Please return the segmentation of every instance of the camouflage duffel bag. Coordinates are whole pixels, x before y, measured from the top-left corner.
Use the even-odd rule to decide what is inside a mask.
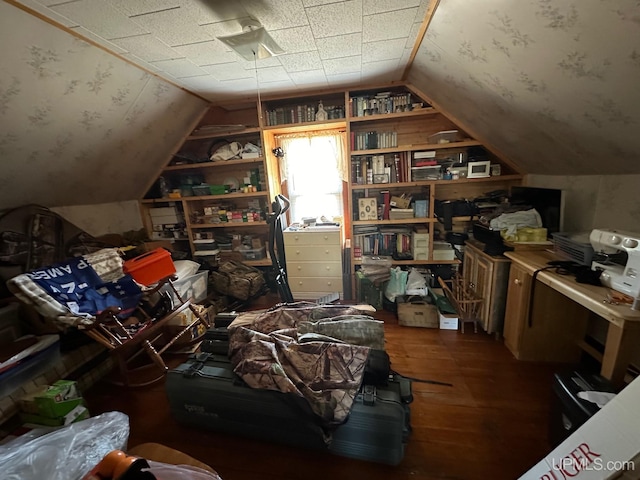
[[[211,277],[214,289],[221,294],[227,295],[240,300],[247,300],[258,293],[266,283],[262,272],[258,269],[242,263],[234,261],[224,261],[220,263],[217,271],[211,271]]]

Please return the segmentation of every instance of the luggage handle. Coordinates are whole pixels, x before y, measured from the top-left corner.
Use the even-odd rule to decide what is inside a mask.
[[[192,378],[196,376],[200,370],[205,364],[208,359],[209,359],[210,355],[209,353],[200,353],[195,356],[195,361],[191,364],[187,370],[183,372],[183,376],[188,378]]]

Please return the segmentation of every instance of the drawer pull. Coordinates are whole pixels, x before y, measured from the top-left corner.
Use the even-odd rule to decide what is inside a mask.
[[[327,271],[330,271],[331,267],[330,269],[330,266],[327,266],[325,267]]]
[[[521,280],[516,278],[514,281],[514,284],[517,285],[521,285],[522,281],[521,283]]]
[[[325,250],[325,253],[328,254],[329,254],[329,250]]]
[[[326,240],[328,240],[328,236],[325,235],[324,238]]]
[[[299,280],[298,285],[302,285],[303,283],[304,282],[300,281]]]
[[[296,250],[296,254],[299,255],[300,253],[300,251],[298,250]]]
[[[297,237],[296,235],[294,238],[295,241],[298,241],[299,239],[298,235]]]
[[[329,286],[333,285],[332,284],[331,281],[328,281],[327,284]]]
[[[297,270],[300,271],[302,270],[301,266],[297,266]]]

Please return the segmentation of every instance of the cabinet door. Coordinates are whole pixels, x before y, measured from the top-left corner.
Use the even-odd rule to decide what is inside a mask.
[[[530,292],[532,277],[527,271],[517,265],[511,264],[510,270],[504,325],[504,340],[506,345],[516,358],[519,358],[519,354],[525,322],[528,317]]]

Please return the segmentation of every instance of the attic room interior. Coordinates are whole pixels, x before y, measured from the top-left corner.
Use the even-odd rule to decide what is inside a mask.
[[[2,60],[0,67],[0,293],[0,468],[12,478],[144,478],[138,470],[150,469],[155,478],[265,479],[366,478],[485,479],[636,478],[640,352],[640,211],[636,193],[640,180],[640,89],[640,5],[637,0],[527,0],[523,2],[434,0],[3,0],[0,4]]]

